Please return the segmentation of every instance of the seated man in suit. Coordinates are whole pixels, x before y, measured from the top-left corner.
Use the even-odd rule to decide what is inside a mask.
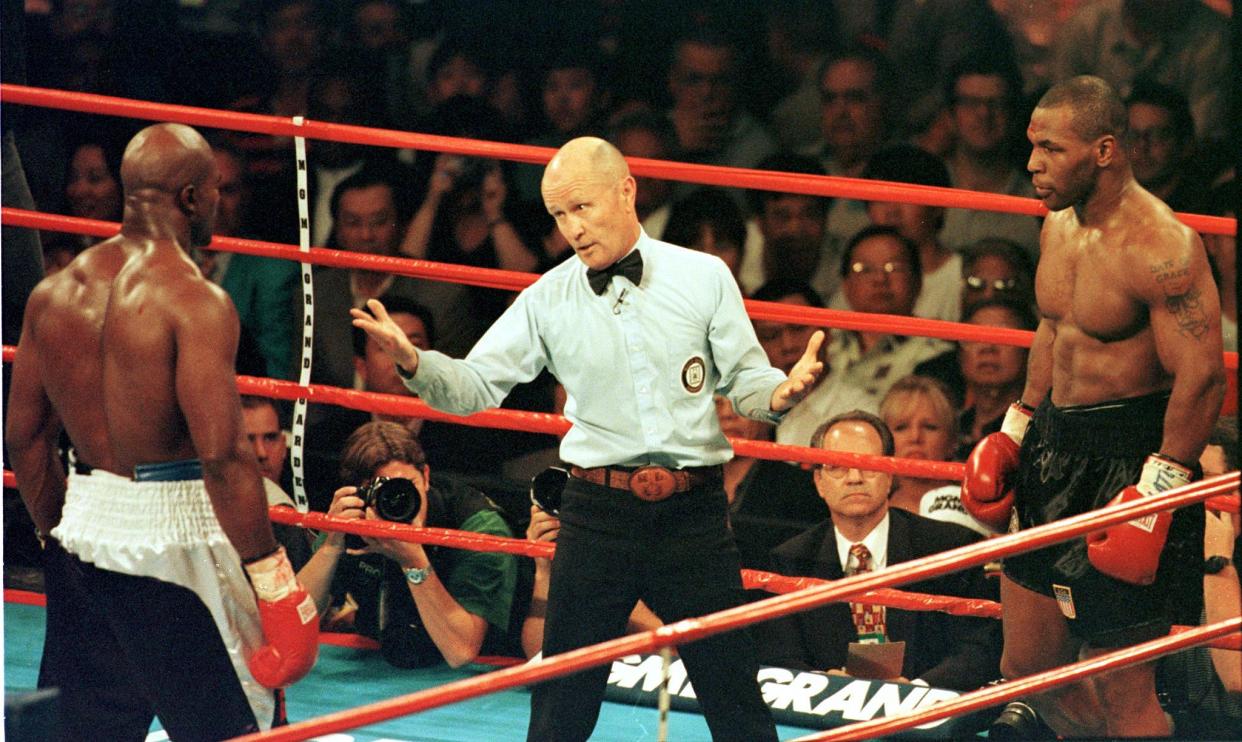
[[[950,616],[941,612],[900,610],[871,605],[837,603],[760,625],[764,664],[801,669],[832,671],[845,667],[850,641],[906,641],[900,680],[920,680],[937,687],[966,690],[976,688],[999,677],[1000,622],[993,619]],[[931,520],[888,505],[893,486],[893,475],[844,466],[818,465],[814,473],[815,486],[828,507],[830,519],[778,546],[772,553],[774,570],[787,575],[837,579],[860,571],[875,570],[974,542],[982,537],[960,526]],[[894,446],[891,432],[880,418],[860,410],[835,416],[818,427],[811,441],[815,448],[860,454],[893,456]],[[996,587],[987,584],[980,568],[973,568],[905,586],[909,591],[974,598],[996,598]]]

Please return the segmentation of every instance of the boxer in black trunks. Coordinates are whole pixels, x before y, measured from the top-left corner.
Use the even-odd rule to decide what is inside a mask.
[[[1126,127],[1125,108],[1115,91],[1100,78],[1085,76],[1058,83],[1039,101],[1026,132],[1033,148],[1028,164],[1037,195],[1050,210],[1042,230],[1036,293],[1042,317],[1031,348],[1026,387],[998,432],[983,439],[969,457],[961,499],[974,516],[994,527],[1026,528],[1136,497],[1152,496],[1190,481],[1224,399],[1224,377],[1218,297],[1200,239],[1168,207],[1136,183],[1120,142]],[[1008,679],[1032,674],[1165,633],[1178,602],[1174,583],[1201,584],[1201,579],[1184,576],[1201,562],[1202,507],[1121,524],[1062,545],[1006,560],[1002,589],[1004,640],[1002,671]],[[1065,736],[1167,736],[1171,730],[1156,698],[1153,666],[1143,663],[1030,699],[1053,729]]]
[[[218,199],[218,174],[208,144],[189,126],[162,124],[146,128],[129,143],[122,164],[125,205],[121,233],[93,248],[37,287],[29,301],[14,369],[7,434],[21,493],[39,532],[48,535],[48,630],[41,681],[59,687],[60,739],[143,740],[155,714],[173,739],[219,739],[268,728],[279,717],[272,688],[284,687],[311,669],[317,648],[317,614],[272,535],[257,464],[242,432],[240,404],[232,371],[239,324],[229,299],[203,279],[186,251],[209,243]],[[62,429],[76,446],[78,463],[67,477],[56,450]]]

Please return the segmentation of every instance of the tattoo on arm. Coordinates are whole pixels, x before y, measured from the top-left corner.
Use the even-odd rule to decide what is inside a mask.
[[[1209,326],[1208,318],[1203,309],[1203,298],[1201,290],[1189,282],[1189,260],[1184,261],[1179,267],[1171,259],[1151,266],[1151,270],[1164,295],[1164,307],[1175,318],[1179,332],[1183,335],[1197,340],[1202,339],[1207,333]]]

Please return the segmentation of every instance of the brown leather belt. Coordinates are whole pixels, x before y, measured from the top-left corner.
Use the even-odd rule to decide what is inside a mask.
[[[598,485],[629,492],[640,499],[650,502],[659,502],[676,493],[687,492],[697,487],[720,482],[722,475],[720,466],[696,467],[675,470],[659,466],[643,466],[632,470],[618,467],[599,467],[587,469],[571,465],[570,476]]]

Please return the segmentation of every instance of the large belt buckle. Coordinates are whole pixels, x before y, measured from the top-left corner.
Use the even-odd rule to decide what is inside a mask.
[[[629,489],[637,498],[649,502],[658,502],[666,499],[672,495],[676,488],[676,480],[672,472],[667,468],[660,466],[649,465],[637,469],[630,474],[629,481]]]

